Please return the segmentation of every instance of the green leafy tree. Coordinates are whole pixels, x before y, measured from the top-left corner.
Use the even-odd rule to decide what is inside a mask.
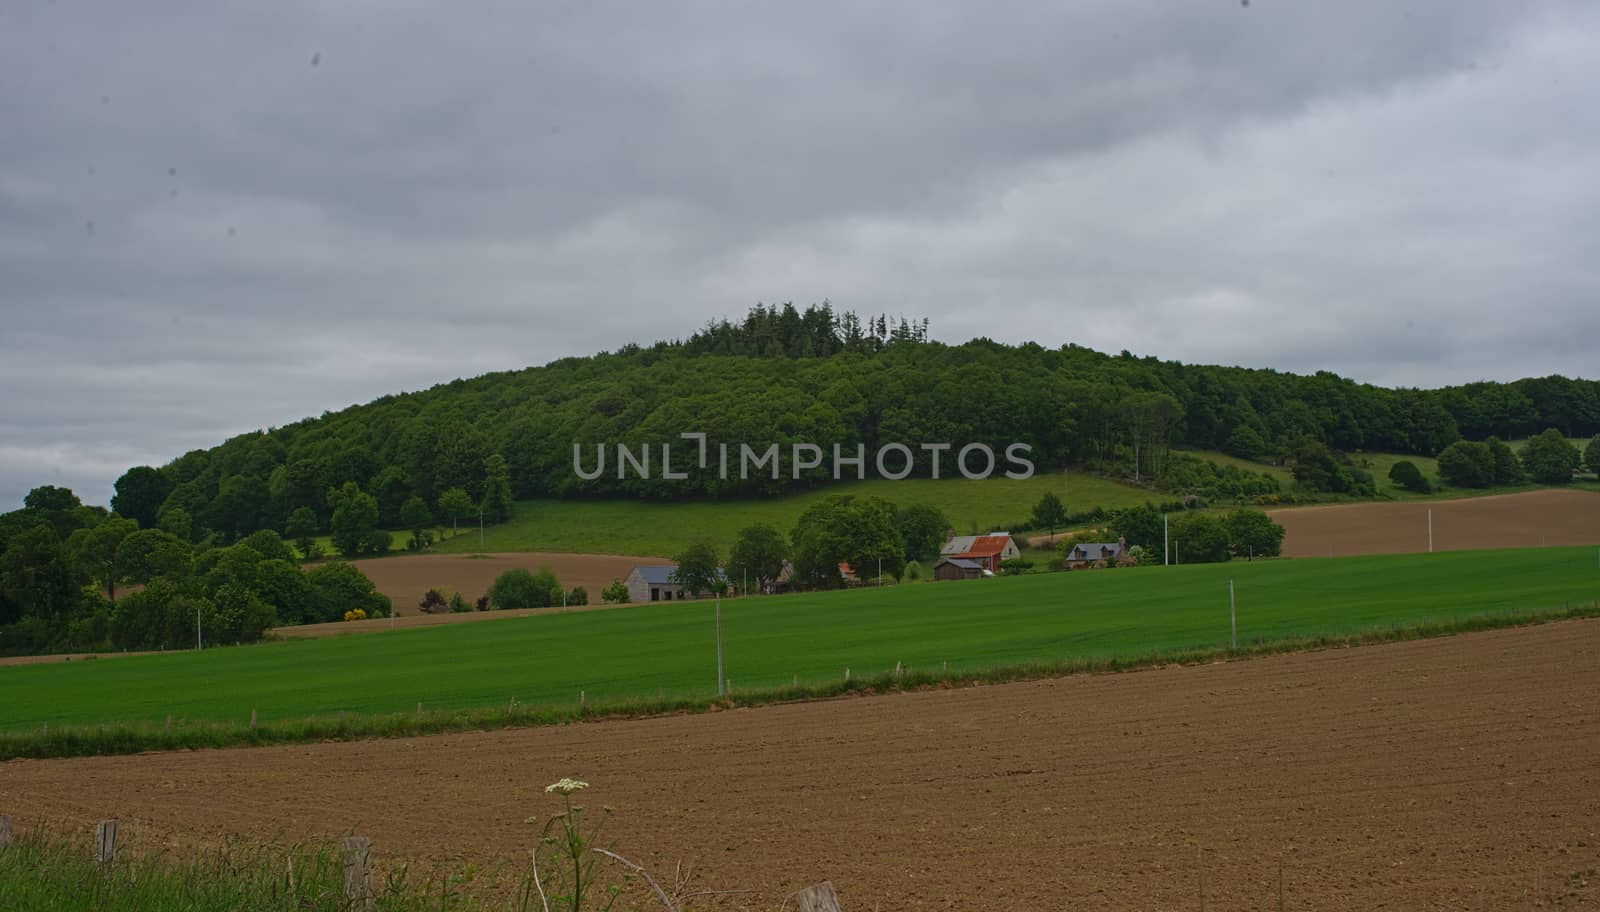
[[[315,539],[319,524],[315,513],[310,507],[302,506],[293,510],[288,516],[285,526],[285,535],[295,543],[303,559],[311,560],[319,556],[319,547]]]
[[[1224,521],[1232,554],[1237,557],[1274,557],[1280,555],[1285,528],[1271,519],[1264,511],[1241,509],[1228,514]]]
[[[129,534],[118,546],[116,560],[122,577],[131,583],[146,584],[161,578],[180,580],[190,576],[193,551],[186,541],[160,529],[146,529]]]
[[[1388,476],[1391,482],[1407,490],[1419,493],[1427,493],[1431,492],[1431,486],[1427,479],[1415,463],[1402,459],[1391,466]]]
[[[1240,425],[1229,434],[1223,446],[1225,452],[1244,459],[1257,460],[1267,453],[1269,448],[1267,443],[1255,429],[1246,425]]]
[[[1562,485],[1570,483],[1581,461],[1579,452],[1558,429],[1550,428],[1530,439],[1523,449],[1521,456],[1523,465],[1528,475],[1536,482],[1549,485]]]
[[[341,561],[330,561],[305,572],[305,577],[311,588],[311,621],[330,622],[342,620],[346,611],[362,608],[368,617],[384,617],[390,614],[392,606],[389,598],[376,590],[375,584],[354,565]]]
[[[118,546],[130,535],[139,530],[138,523],[130,519],[124,519],[113,515],[96,526],[74,530],[66,541],[66,548],[71,557],[87,575],[104,589],[108,601],[115,602],[116,584],[122,574],[116,559]]]
[[[166,579],[156,579],[139,591],[125,596],[117,602],[111,613],[109,634],[111,642],[118,647],[128,649],[179,649],[192,648],[196,645],[197,624],[206,631],[215,628],[216,608],[211,601],[190,592],[179,583]]]
[[[1176,562],[1184,564],[1228,561],[1231,555],[1229,532],[1223,521],[1212,515],[1191,513],[1176,517],[1172,521],[1172,533],[1174,557]]]
[[[490,605],[500,610],[549,607],[561,604],[563,591],[554,573],[547,567],[541,567],[537,574],[522,568],[511,568],[501,573],[492,584],[487,595]]]
[[[1597,434],[1590,440],[1585,449],[1584,454],[1585,462],[1590,472],[1600,476],[1600,434]]]
[[[316,616],[312,586],[295,562],[276,558],[263,561],[256,566],[255,584],[251,591],[272,607],[277,623],[299,624],[314,620]]]
[[[169,505],[162,508],[158,517],[158,525],[160,529],[186,542],[194,541],[194,527],[191,513],[181,506]]]
[[[685,591],[696,595],[716,590],[723,577],[720,571],[719,558],[715,546],[702,542],[691,545],[675,557],[676,568],[671,575],[672,580],[682,586]]]
[[[614,579],[609,585],[602,590],[601,596],[603,603],[614,604],[628,603],[630,599],[630,594],[626,583],[620,579]]]
[[[115,492],[110,503],[113,511],[138,523],[141,528],[149,529],[157,526],[159,509],[174,487],[174,482],[159,470],[148,466],[139,466],[128,469],[115,483]]]
[[[1440,477],[1445,483],[1455,487],[1474,488],[1486,487],[1492,483],[1494,478],[1494,457],[1487,444],[1462,440],[1451,444],[1438,454],[1438,464]]]
[[[918,503],[895,512],[894,521],[902,542],[904,558],[908,561],[924,561],[936,559],[951,527],[944,513],[931,505]]]
[[[284,561],[292,564],[297,557],[294,552],[278,533],[270,529],[261,529],[240,540],[239,544],[250,548],[260,554],[263,559]]]
[[[1161,551],[1164,545],[1163,536],[1163,516],[1153,505],[1146,504],[1141,506],[1123,510],[1113,516],[1109,524],[1110,531],[1117,537],[1125,541],[1129,547],[1138,546],[1157,553]]]
[[[263,634],[278,621],[273,608],[253,590],[235,586],[225,586],[212,597],[215,608],[215,621],[207,631],[209,642],[225,644],[252,642],[260,640]]]
[[[492,522],[503,522],[511,517],[512,496],[508,463],[502,455],[495,453],[484,459],[484,494],[481,502],[481,506],[485,520]]]
[[[1496,436],[1491,436],[1484,442],[1490,453],[1493,466],[1493,485],[1512,485],[1522,483],[1525,479],[1523,468],[1518,458],[1511,448]]]
[[[412,532],[408,545],[409,550],[420,551],[431,544],[432,534],[427,527],[432,524],[433,518],[425,502],[420,497],[412,495],[400,509],[400,520],[403,526]]]
[[[328,501],[333,510],[331,525],[333,547],[344,557],[351,558],[367,554],[382,553],[388,549],[388,535],[376,529],[379,514],[377,502],[372,496],[363,492],[355,482],[346,482],[342,487],[329,492]]]
[[[64,618],[82,602],[81,588],[85,578],[51,525],[40,523],[12,537],[0,557],[0,591],[24,616],[50,621]]]
[[[445,491],[440,495],[439,502],[440,511],[446,516],[450,518],[452,523],[452,536],[458,533],[457,523],[460,518],[473,515],[478,510],[470,495],[463,489],[459,487],[454,487]]]
[[[801,515],[792,537],[796,582],[802,585],[830,587],[841,584],[840,563],[849,565],[862,577],[873,575],[881,564],[884,572],[898,579],[903,571],[903,545],[894,523],[895,508],[879,498],[836,495],[818,500]]]
[[[757,524],[741,530],[729,556],[727,573],[730,580],[742,582],[747,579],[755,583],[756,591],[764,591],[768,584],[775,583],[783,571],[788,555],[788,544],[782,533],[769,525]]]
[[[1067,511],[1061,499],[1052,492],[1046,492],[1035,505],[1032,512],[1032,523],[1035,528],[1045,528],[1052,537],[1057,528],[1065,524],[1067,517]]]

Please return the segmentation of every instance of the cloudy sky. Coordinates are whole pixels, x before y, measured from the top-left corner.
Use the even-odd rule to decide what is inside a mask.
[[[245,431],[454,378],[683,334],[759,301],[832,302],[845,309],[929,317],[937,339],[1069,342],[1171,358],[1338,373],[1388,385],[1422,385],[1549,374],[1600,375],[1600,5],[1587,0],[1428,0],[1307,3],[1300,0],[1082,0],[976,4],[813,2],[215,3],[7,0],[0,16],[0,510],[40,483],[64,484],[103,504],[119,472]]]

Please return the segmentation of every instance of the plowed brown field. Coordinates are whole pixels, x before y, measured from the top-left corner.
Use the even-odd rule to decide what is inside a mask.
[[[86,835],[89,822],[115,815],[135,845],[181,844],[233,835],[283,842],[355,831],[372,836],[379,856],[427,861],[517,861],[534,836],[524,819],[555,807],[541,786],[569,774],[591,781],[584,803],[619,807],[608,842],[659,871],[680,858],[695,862],[703,886],[757,890],[722,900],[724,908],[775,909],[788,891],[826,877],[838,885],[846,910],[1198,909],[1201,867],[1208,909],[1275,909],[1279,860],[1283,860],[1287,908],[1300,910],[1580,908],[1600,903],[1600,704],[1600,622],[1577,621],[1440,639],[1211,665],[626,721],[374,742],[0,764],[0,807],[24,824],[45,821]]]
[[[625,578],[635,565],[669,565],[672,561],[660,558],[594,554],[528,552],[524,553],[499,553],[476,556],[449,554],[420,554],[353,561],[374,583],[379,591],[390,597],[401,616],[420,614],[418,604],[429,588],[446,587],[461,593],[469,602],[486,593],[496,577],[507,569],[518,567],[534,571],[546,566],[553,570],[565,589],[584,586],[593,602],[599,603],[601,590],[615,579]]]
[[[1428,551],[1428,512],[1432,510],[1434,549],[1440,551],[1593,544],[1600,544],[1600,493],[1577,489],[1542,489],[1529,492],[1452,500],[1301,507],[1270,511],[1274,520],[1286,528],[1282,554],[1293,557],[1341,556],[1424,552]]]

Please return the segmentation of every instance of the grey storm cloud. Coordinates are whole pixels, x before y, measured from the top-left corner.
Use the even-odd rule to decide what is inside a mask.
[[[1067,343],[1197,361],[1337,372],[1373,383],[1423,385],[1595,370],[1600,223],[1600,10],[1584,0],[1308,4],[1281,0],[852,4],[177,4],[23,0],[0,9],[0,509],[39,483],[64,484],[103,504],[122,469],[387,393],[687,332],[759,301],[833,302],[844,309],[930,317],[936,338]]]

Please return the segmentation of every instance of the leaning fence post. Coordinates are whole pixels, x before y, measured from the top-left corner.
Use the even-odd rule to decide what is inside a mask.
[[[5,850],[13,842],[11,817],[0,815],[0,851]]]
[[[831,882],[824,881],[799,892],[796,897],[798,912],[842,912],[835,890]]]
[[[374,907],[374,896],[372,888],[370,853],[371,840],[367,837],[353,836],[344,838],[341,842],[343,857],[343,894],[346,907],[361,912],[371,912]]]
[[[114,860],[116,845],[118,822],[115,818],[99,822],[96,828],[96,862],[103,867],[109,867]]]

